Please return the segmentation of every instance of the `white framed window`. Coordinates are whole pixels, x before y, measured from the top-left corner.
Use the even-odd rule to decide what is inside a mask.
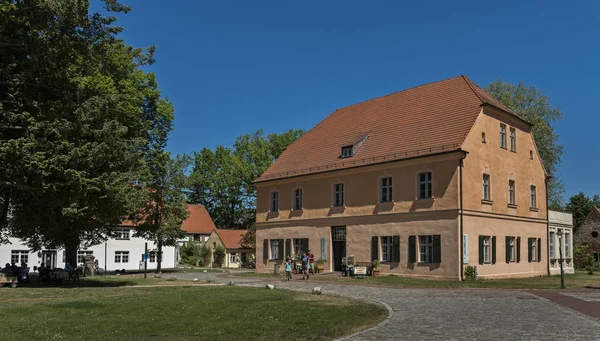
[[[486,263],[490,263],[490,237],[488,236],[484,236],[483,239],[483,262]]]
[[[84,263],[84,257],[87,256],[93,255],[93,251],[88,250],[86,251],[78,251],[77,256],[77,263],[79,264]]]
[[[24,263],[28,263],[28,259],[29,251],[27,250],[11,250],[11,263],[15,262],[15,264],[19,265],[24,262]]]
[[[380,178],[380,192],[381,196],[380,199],[381,202],[391,202],[392,200],[392,178],[390,177]]]
[[[306,238],[294,238],[293,241],[293,246],[294,254],[299,255],[300,255],[306,250],[308,250],[308,239]]]
[[[279,259],[280,249],[281,247],[282,249],[283,245],[280,245],[280,240],[272,240],[270,241],[271,249],[271,255],[270,259],[276,260]]]
[[[424,199],[431,198],[432,196],[432,173],[430,172],[422,172],[424,173],[419,173],[418,177],[419,185],[419,194],[418,198],[420,199]]]
[[[344,206],[344,184],[342,183],[338,183],[334,185],[334,206],[338,207],[340,206]]]
[[[549,256],[551,260],[555,258],[554,242],[555,238],[555,233],[554,231],[550,231],[549,236]]]
[[[512,262],[516,262],[516,251],[515,242],[516,238],[515,237],[511,237],[508,239],[509,243],[509,261]]]
[[[516,205],[515,196],[515,181],[513,180],[509,180],[508,193],[508,201],[510,205]]]
[[[238,262],[238,258],[236,253],[231,253],[229,256],[229,261],[230,265],[232,263],[236,263]]]
[[[502,123],[500,123],[500,147],[506,149],[506,125]]]
[[[271,212],[278,212],[279,210],[279,205],[278,207],[279,199],[279,192],[277,191],[273,191],[275,192],[271,192],[271,204],[270,208]]]
[[[516,132],[515,128],[511,127],[510,130],[510,150],[514,152],[516,151]]]
[[[564,242],[565,258],[569,259],[570,258],[572,257],[571,252],[571,238],[570,233],[564,233]]]
[[[531,253],[530,257],[533,262],[537,261],[537,247],[538,247],[536,238],[530,238],[531,248],[530,246]]]
[[[420,257],[419,262],[424,263],[432,263],[433,261],[433,236],[429,235],[425,236],[419,236],[419,251]]]
[[[130,229],[126,228],[119,228],[121,229],[117,229],[116,232],[115,239],[120,240],[130,240]]]
[[[128,263],[129,261],[129,251],[115,251],[115,263]]]
[[[532,186],[534,185],[530,186],[530,207],[532,208],[536,208],[537,206],[536,188],[536,186]]]
[[[393,255],[392,257],[393,247],[393,237],[391,236],[385,236],[381,238],[382,262],[383,261],[393,261]]]
[[[294,190],[294,210],[302,210],[303,206],[303,190],[300,188]]]
[[[341,158],[345,158],[352,157],[353,146],[346,146],[346,147],[342,147],[341,154]]]
[[[483,194],[483,200],[491,201],[490,186],[490,175],[488,174],[483,174],[483,191],[482,196]]]

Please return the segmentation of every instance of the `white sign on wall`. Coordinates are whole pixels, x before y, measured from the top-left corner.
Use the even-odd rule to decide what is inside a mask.
[[[464,234],[463,237],[463,264],[468,264],[468,238],[466,234]]]

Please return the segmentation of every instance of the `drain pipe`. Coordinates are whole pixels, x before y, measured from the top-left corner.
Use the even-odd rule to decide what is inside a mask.
[[[460,267],[460,277],[461,281],[464,281],[464,264],[463,259],[464,247],[463,220],[463,174],[464,160],[467,156],[469,152],[463,151],[463,155],[459,162],[459,177],[460,185],[459,204],[460,226],[460,234],[459,239],[460,237],[461,252],[459,257]]]
[[[548,250],[547,255],[547,272],[549,276],[550,274],[550,263],[549,254],[550,246],[550,242],[549,238],[550,238],[549,232],[550,228],[549,224],[549,207],[548,202],[549,204],[548,197],[548,183],[552,177],[553,176],[547,175],[545,181],[546,204],[546,218],[547,222],[546,226],[547,242],[547,249],[545,250]],[[559,247],[560,249],[560,244]]]

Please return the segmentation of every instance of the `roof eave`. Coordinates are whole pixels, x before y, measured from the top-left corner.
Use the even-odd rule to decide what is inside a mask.
[[[487,105],[502,111],[511,115],[512,116],[513,116],[522,122],[526,124],[530,127],[531,127],[534,125],[528,121],[524,119],[514,112],[510,111],[506,111],[508,110],[502,108],[487,101],[484,101],[482,105],[482,106],[486,106]]]

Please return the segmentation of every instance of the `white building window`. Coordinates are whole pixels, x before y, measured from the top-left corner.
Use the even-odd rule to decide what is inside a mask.
[[[294,192],[294,210],[302,210],[303,206],[303,190],[301,189],[296,189]]]
[[[509,180],[508,193],[508,201],[510,205],[516,205],[515,196],[515,181],[513,180]]]
[[[483,200],[491,201],[490,188],[490,178],[489,174],[483,174]]]
[[[280,252],[280,248],[284,246],[280,245],[280,240],[272,240],[270,241],[271,247],[271,255],[270,259],[274,259],[275,260],[279,259]]]
[[[532,186],[534,185],[530,186],[530,207],[533,208],[537,208],[537,203],[536,190],[536,186]]]
[[[77,263],[79,264],[84,263],[84,256],[88,256],[93,255],[93,251],[78,251],[77,256]]]
[[[238,262],[238,258],[236,253],[231,253],[229,257],[229,262],[230,264],[234,264]]]
[[[433,236],[429,235],[425,236],[419,236],[419,247],[420,259],[419,261],[423,263],[432,263],[433,261]]]
[[[549,256],[551,260],[555,258],[554,243],[555,236],[555,232],[554,231],[550,231],[549,236]]]
[[[129,261],[129,251],[115,251],[115,263],[128,263]]]
[[[345,158],[352,157],[353,153],[352,155],[353,150],[353,146],[345,146],[347,147],[342,147],[341,152],[341,158]]]
[[[393,243],[393,237],[391,236],[390,236],[381,237],[382,261],[392,261]]]
[[[483,262],[486,263],[490,263],[490,237],[488,236],[484,236],[483,239]]]
[[[516,151],[516,132],[515,128],[510,127],[510,150],[514,152]]]
[[[432,173],[430,172],[422,172],[424,173],[419,173],[419,199],[424,199],[431,198],[432,196]]]
[[[301,255],[304,251],[308,250],[308,239],[306,238],[297,238],[293,239],[293,246],[294,254],[299,255]]]
[[[271,212],[278,212],[279,210],[279,205],[278,207],[279,199],[279,192],[276,191],[271,193]]]
[[[385,177],[380,180],[380,184],[381,202],[391,202],[392,200],[392,178],[390,177]]]
[[[509,262],[516,262],[516,258],[515,237],[511,237],[508,239],[509,245]]]
[[[500,125],[500,147],[506,149],[506,125],[502,123]]]
[[[126,229],[117,229],[116,232],[115,239],[120,240],[130,240],[130,229],[124,228]]]
[[[571,238],[570,233],[564,233],[564,242],[565,258],[569,259],[572,257],[571,252],[571,247],[570,242],[571,244]]]
[[[530,246],[531,253],[530,257],[533,262],[537,261],[537,239],[535,238],[530,238],[531,248]]]
[[[344,206],[344,185],[343,183],[339,183],[334,185],[334,206],[338,207],[340,206]]]
[[[21,263],[28,263],[28,259],[29,251],[27,250],[11,250],[11,263],[15,262],[14,263],[20,266]]]

